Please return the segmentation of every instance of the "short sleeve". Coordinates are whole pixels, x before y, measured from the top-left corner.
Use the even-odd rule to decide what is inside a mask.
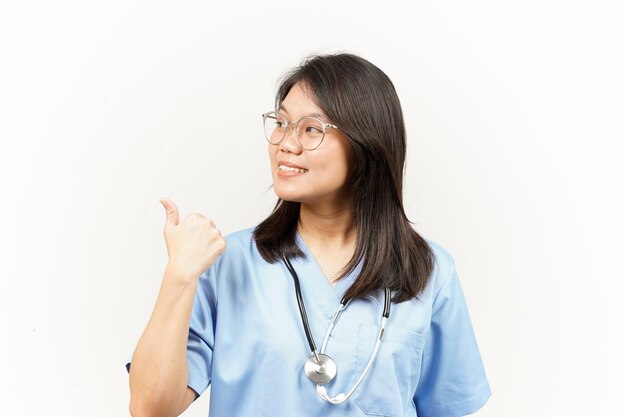
[[[472,326],[467,305],[453,261],[450,256],[451,269],[448,277],[434,298],[430,328],[423,354],[421,376],[414,397],[414,401],[419,417],[459,417],[473,413],[483,406],[491,395],[491,391],[486,376]]]
[[[191,317],[187,346],[188,384],[199,396],[208,388],[211,380],[211,368],[212,364],[217,304],[216,292],[216,264],[201,274],[194,298]],[[126,364],[126,369],[130,373],[132,354]]]
[[[199,396],[208,388],[211,380],[211,369],[213,358],[213,352],[217,311],[216,263],[200,276],[199,282],[193,305],[187,347],[188,379],[188,386],[194,390]]]

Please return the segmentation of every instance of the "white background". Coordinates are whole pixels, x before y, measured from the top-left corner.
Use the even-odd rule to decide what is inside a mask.
[[[478,416],[619,416],[626,390],[625,292],[625,113],[624,8],[615,1],[452,1],[391,3],[358,1],[250,2],[67,1],[3,2],[0,8],[0,335],[0,414],[7,416],[128,416],[128,377],[124,367],[152,311],[167,257],[162,231],[165,217],[159,198],[165,196],[178,203],[182,218],[195,211],[213,218],[223,234],[256,224],[268,214],[275,202],[259,114],[270,109],[278,77],[310,53],[346,51],[361,55],[383,69],[395,83],[404,109],[409,140],[405,188],[406,212],[420,233],[449,249],[455,258],[493,394]],[[207,417],[208,390],[184,415]]]

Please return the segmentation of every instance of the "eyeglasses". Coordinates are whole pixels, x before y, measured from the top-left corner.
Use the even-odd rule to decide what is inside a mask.
[[[306,150],[313,150],[320,146],[324,138],[328,128],[338,128],[337,126],[324,122],[316,117],[308,116],[303,117],[296,122],[289,122],[284,115],[280,114],[275,111],[270,111],[262,115],[266,140],[271,144],[277,145],[285,138],[288,133],[290,125],[295,125],[297,139],[301,147]]]

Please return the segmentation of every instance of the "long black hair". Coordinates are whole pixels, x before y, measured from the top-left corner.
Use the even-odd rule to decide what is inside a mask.
[[[357,244],[355,252],[340,276],[345,277],[363,260],[363,266],[357,278],[344,295],[347,299],[363,297],[373,291],[387,287],[395,291],[393,302],[403,302],[419,296],[425,287],[434,265],[434,256],[428,244],[413,228],[404,211],[402,191],[406,149],[406,135],[400,102],[392,82],[383,71],[365,59],[351,53],[310,56],[284,76],[277,90],[275,108],[279,106],[296,83],[304,86],[311,97],[332,123],[337,124],[348,139],[352,148],[352,158],[347,187],[351,203],[352,217],[357,233]],[[261,256],[270,263],[281,261],[283,253],[289,257],[306,257],[295,242],[301,203],[283,200],[279,198],[271,214],[254,229],[253,235]]]

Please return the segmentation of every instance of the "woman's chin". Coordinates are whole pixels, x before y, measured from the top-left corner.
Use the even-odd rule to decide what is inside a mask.
[[[292,184],[284,184],[279,181],[277,182],[275,181],[273,185],[273,189],[277,197],[285,201],[301,202],[302,198],[306,198],[301,189],[303,187],[297,187]]]
[[[302,201],[302,197],[300,194],[294,193],[276,192],[276,196],[282,200],[285,201],[293,202],[297,202],[301,203]]]

